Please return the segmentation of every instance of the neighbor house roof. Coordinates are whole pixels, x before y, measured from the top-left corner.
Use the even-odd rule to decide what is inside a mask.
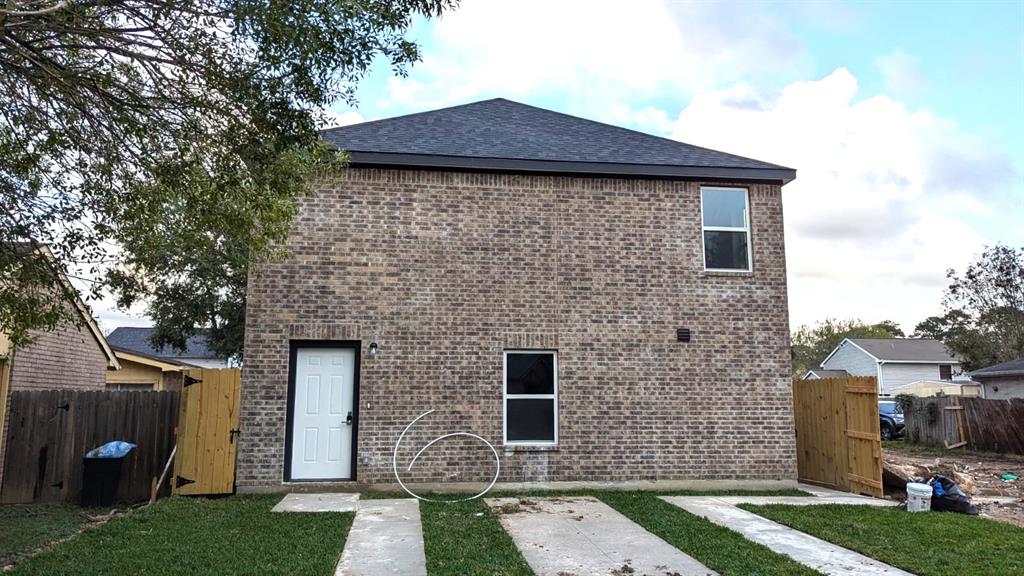
[[[120,370],[120,364],[114,352],[108,342],[104,337],[88,306],[82,299],[80,294],[60,268],[56,259],[49,247],[43,244],[24,242],[14,243],[14,249],[23,253],[28,253],[34,250],[40,254],[50,263],[54,275],[58,282],[60,288],[76,310],[85,326],[101,349],[107,359],[108,369]],[[5,334],[2,339],[5,354],[9,345],[9,340]]]
[[[220,359],[218,355],[208,348],[207,338],[201,334],[190,337],[186,342],[186,350],[179,351],[169,346],[165,346],[157,351],[150,343],[150,339],[155,329],[150,327],[118,327],[106,337],[111,345],[122,351],[139,353],[156,359],[179,358],[212,359]]]
[[[970,372],[971,376],[980,378],[1000,376],[1013,376],[1024,375],[1024,357],[987,367]]]
[[[730,154],[502,99],[497,98],[468,104],[325,130],[321,135],[327,143],[350,154],[352,165],[523,172],[566,173],[617,176],[663,177],[788,182],[796,178],[794,169]]]
[[[170,371],[180,371],[183,369],[198,367],[178,360],[164,357],[157,357],[130,350],[113,347],[115,354],[119,360],[124,361],[134,362],[158,368],[165,372]]]
[[[845,370],[837,370],[816,368],[810,370],[805,374],[804,379],[807,379],[812,374],[818,378],[824,379],[831,378],[847,378],[850,374]]]
[[[849,341],[877,359],[886,362],[903,362],[946,363],[955,364],[960,362],[953,357],[941,341],[930,339],[893,338],[888,339],[864,338],[850,338]]]

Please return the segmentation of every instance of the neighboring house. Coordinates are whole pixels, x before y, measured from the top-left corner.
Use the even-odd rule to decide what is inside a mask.
[[[118,360],[102,334],[89,309],[64,274],[56,273],[54,287],[66,296],[67,304],[76,318],[74,322],[66,322],[49,331],[35,330],[30,332],[32,343],[15,349],[6,334],[0,334],[0,471],[3,465],[2,458],[7,432],[9,399],[11,392],[21,390],[65,389],[104,389],[107,371],[121,369]],[[46,258],[53,260],[53,255],[46,246],[37,246],[37,250]],[[32,249],[26,244],[19,248],[26,250]]]
[[[976,370],[970,373],[971,378],[981,382],[984,391],[983,396],[989,399],[1024,398],[1024,358],[1018,359]]]
[[[834,378],[846,378],[850,376],[850,374],[844,370],[828,370],[819,368],[815,368],[808,371],[803,378],[805,380]]]
[[[845,338],[819,365],[826,370],[843,370],[853,376],[876,376],[880,395],[891,396],[894,388],[920,381],[951,381],[962,373],[958,359],[954,358],[941,341],[929,339],[896,338],[888,339],[860,338]]]
[[[895,387],[890,390],[890,395],[908,395],[922,397],[929,397],[941,395],[950,396],[981,397],[983,392],[980,384],[972,381],[936,381],[923,380]]]
[[[114,352],[121,365],[121,370],[107,372],[106,384],[108,389],[127,390],[180,390],[183,377],[183,370],[199,367],[165,358],[159,358],[133,351],[113,347]]]
[[[433,438],[460,430],[481,435],[499,450],[500,482],[653,481],[680,486],[795,486],[796,476],[781,187],[795,177],[794,170],[500,99],[327,130],[326,142],[350,154],[349,166],[314,181],[315,193],[301,198],[284,257],[266,263],[249,276],[237,475],[239,491],[286,489],[294,482],[394,485],[393,452],[400,433],[418,415],[435,410],[406,434],[398,465],[408,483],[489,481],[495,469],[488,448],[458,437],[435,444],[406,472],[408,459]]]
[[[157,360],[165,362],[203,368],[225,368],[229,367],[228,359],[217,354],[209,348],[206,336],[198,334],[187,339],[186,344],[186,349],[182,351],[166,346],[159,350],[154,348],[150,343],[151,337],[155,329],[150,327],[118,327],[106,337],[110,344],[121,352],[134,353]]]

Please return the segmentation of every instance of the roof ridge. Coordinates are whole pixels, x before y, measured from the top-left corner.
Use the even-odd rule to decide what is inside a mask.
[[[865,340],[888,341],[894,340],[899,341],[930,341],[941,342],[941,340],[933,338],[922,338],[900,337],[895,336],[893,337],[850,337],[851,340]]]
[[[344,129],[353,126],[364,126],[393,120],[404,119],[417,116],[468,107],[470,106],[487,102],[504,100],[509,102],[518,103],[504,98],[497,97],[488,99],[471,102],[435,109],[409,113],[385,118],[379,118],[375,120],[369,120],[352,124],[323,129],[319,133],[324,134]]]
[[[485,102],[493,100],[502,100],[551,114],[555,114],[576,120],[580,120],[621,131],[657,139],[678,145],[680,144],[706,151],[730,157],[737,159],[755,162],[771,167],[792,170],[792,168],[751,158],[697,145],[650,133],[588,118],[574,115],[559,111],[548,109],[503,98],[496,98],[488,100],[480,101]]]
[[[655,139],[674,145],[681,145],[702,151],[716,154],[736,160],[756,163],[766,168],[793,170],[789,167],[727,152],[693,144],[675,139],[588,118],[524,103],[501,97],[495,97],[436,109],[417,112],[329,128],[319,131],[323,136],[355,126],[363,126],[396,120],[407,119],[413,117],[471,107],[490,102],[506,102],[543,113],[556,115],[576,121],[581,121],[624,133]],[[635,163],[640,166],[647,163]]]

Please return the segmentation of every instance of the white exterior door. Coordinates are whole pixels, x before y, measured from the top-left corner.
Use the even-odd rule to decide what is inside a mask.
[[[352,452],[355,369],[355,350],[351,348],[311,348],[300,348],[296,351],[295,390],[292,412],[291,480],[335,480],[352,478]]]

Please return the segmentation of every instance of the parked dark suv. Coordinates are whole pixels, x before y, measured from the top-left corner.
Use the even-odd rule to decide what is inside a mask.
[[[879,400],[880,432],[881,440],[888,440],[903,436],[905,427],[904,416],[901,406],[897,402],[893,401]]]

